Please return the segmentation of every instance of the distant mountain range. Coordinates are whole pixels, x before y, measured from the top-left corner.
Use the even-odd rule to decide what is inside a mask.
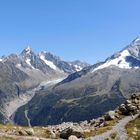
[[[35,54],[30,47],[28,47],[22,51],[21,54],[17,55],[18,54],[12,54],[8,56],[3,56],[0,60],[0,69],[1,67],[0,74],[0,117],[0,121],[4,123],[5,118],[7,118],[4,108],[5,104],[8,104],[8,102],[18,97],[20,92],[20,94],[23,94],[28,90],[34,88],[40,84],[40,83],[45,81],[45,82],[64,78],[70,74],[74,72],[79,71],[85,67],[90,65],[89,64],[82,62],[78,61],[68,62],[63,60],[59,57],[52,54],[44,51],[39,53],[40,54]]]
[[[138,37],[129,45],[117,53],[108,58],[103,62],[98,63],[94,65],[83,68],[82,70],[71,74],[65,79],[59,83],[54,86],[44,90],[40,90],[38,94],[26,105],[19,108],[14,118],[16,123],[23,125],[27,125],[26,119],[24,115],[24,110],[28,110],[28,115],[30,119],[32,125],[41,125],[56,124],[69,121],[78,122],[76,121],[89,120],[101,116],[107,111],[115,108],[123,102],[127,98],[133,93],[140,92],[140,38]]]
[[[70,62],[64,61],[50,53],[44,52],[40,52],[39,54],[35,54],[29,47],[23,50],[21,54],[17,55],[13,54],[7,57],[3,57],[0,61],[0,65],[3,69],[0,73],[2,78],[1,79],[0,89],[1,89],[0,98],[2,102],[1,105],[1,123],[5,119],[3,105],[7,103],[14,98],[18,96],[18,94],[23,94],[30,89],[37,87],[40,83],[55,80],[62,78],[63,80],[58,83],[54,85],[46,86],[43,83],[43,87],[37,91],[35,90],[36,94],[28,103],[17,109],[12,118],[16,124],[24,125],[28,125],[30,120],[30,125],[41,125],[56,124],[69,121],[77,122],[78,121],[88,120],[102,116],[107,111],[115,108],[128,98],[131,94],[140,92],[140,36],[127,46],[119,52],[109,57],[103,62],[92,65],[78,61]]]

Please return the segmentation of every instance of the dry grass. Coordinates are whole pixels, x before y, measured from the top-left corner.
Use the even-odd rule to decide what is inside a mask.
[[[115,139],[117,136],[117,132],[116,134],[115,132],[111,134],[110,137],[111,139]]]
[[[84,133],[85,138],[91,137],[97,135],[99,135],[103,133],[107,132],[107,131],[112,129],[112,125],[113,127],[117,122],[117,120],[110,120],[112,121],[107,121],[107,126],[103,127],[97,128],[94,130],[92,130],[89,132]]]
[[[128,123],[127,127],[126,125],[127,132],[129,136],[130,137],[134,139],[135,140],[140,140],[140,117],[138,117],[138,118]]]
[[[0,133],[8,134],[9,135],[13,135],[20,136],[19,131],[20,130],[25,130],[29,128],[29,127],[14,126],[9,124],[5,125],[0,124]],[[35,134],[33,135],[37,137],[48,138],[50,137],[50,132],[47,127],[32,127],[34,131]],[[10,137],[6,136],[2,136],[1,138],[0,136],[0,140],[17,140]]]

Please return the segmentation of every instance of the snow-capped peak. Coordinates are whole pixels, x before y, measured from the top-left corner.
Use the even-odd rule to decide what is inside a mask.
[[[138,37],[125,49],[129,49],[127,50],[131,53],[130,54],[139,59],[140,59],[140,37]]]
[[[136,45],[137,44],[138,45],[139,44],[140,46],[140,37],[138,36],[135,40],[134,39],[132,43]]]
[[[20,55],[25,57],[29,56],[33,53],[31,47],[29,46],[23,50]]]
[[[134,40],[133,40],[131,44],[126,47],[121,51],[120,52],[115,54],[111,57],[107,59],[104,63],[94,69],[93,72],[98,70],[101,69],[106,68],[110,66],[116,66],[120,68],[124,69],[139,68],[140,66],[140,37],[138,37]]]
[[[32,50],[30,46],[28,46],[25,50],[27,54],[31,53]]]
[[[128,62],[126,62],[125,58],[128,56],[130,56],[130,54],[128,50],[126,50],[122,51],[119,55],[120,56],[114,59],[110,59],[108,60],[103,64],[94,69],[93,72],[98,70],[101,69],[111,66],[116,66],[120,68],[129,69],[131,68]]]

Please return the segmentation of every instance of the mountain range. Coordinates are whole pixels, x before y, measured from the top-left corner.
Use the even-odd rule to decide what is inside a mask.
[[[48,125],[57,124],[70,121],[77,122],[94,118],[100,117],[109,110],[115,109],[118,106],[131,95],[140,91],[140,37],[138,37],[119,52],[114,54],[103,62],[92,65],[78,61],[71,62],[67,62],[62,60],[58,57],[46,52],[42,52],[37,55],[29,48],[25,49],[20,55],[11,55],[7,57],[2,58],[0,63],[8,65],[12,65],[14,67],[14,71],[18,71],[14,77],[18,77],[16,84],[17,92],[21,91],[30,89],[37,86],[43,81],[47,81],[54,80],[62,78],[63,80],[54,85],[49,86],[46,88],[42,88],[36,92],[33,98],[26,104],[18,108],[14,114],[13,120],[16,124],[23,125],[29,125],[29,119],[32,126],[41,125],[43,126]],[[1,95],[4,96],[4,91]]]
[[[8,56],[3,56],[0,60],[0,69],[1,67],[0,76],[0,121],[3,122],[7,122],[8,119],[7,114],[4,108],[9,102],[19,97],[19,95],[26,93],[26,91],[30,90],[36,87],[41,83],[44,82],[48,82],[54,80],[63,79],[68,75],[74,72],[78,71],[87,66],[89,66],[89,64],[82,62],[81,62],[77,60],[72,62],[68,62],[63,60],[59,57],[52,54],[48,52],[43,51],[38,54],[34,53],[30,47],[28,47],[22,51],[19,55],[15,54],[12,54]]]

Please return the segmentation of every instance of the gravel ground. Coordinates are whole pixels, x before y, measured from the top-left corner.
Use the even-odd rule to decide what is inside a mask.
[[[126,131],[125,126],[132,120],[136,119],[138,116],[138,114],[136,115],[132,117],[133,116],[128,116],[119,121],[120,122],[115,125],[115,127],[114,125],[112,129],[100,135],[95,136],[87,139],[88,140],[106,140],[104,139],[109,138],[112,133],[117,133],[117,138],[121,140],[126,140],[128,137],[126,133]]]

